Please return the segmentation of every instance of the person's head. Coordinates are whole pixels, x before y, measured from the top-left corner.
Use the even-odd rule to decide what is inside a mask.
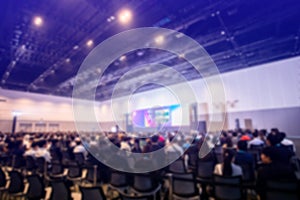
[[[276,158],[276,153],[273,148],[269,147],[267,147],[263,149],[261,155],[261,159],[264,164],[269,164],[273,162]]]
[[[255,130],[252,134],[254,138],[258,137],[258,132],[256,131]]]
[[[286,133],[284,132],[280,132],[280,137],[281,135],[282,140],[286,138]]]
[[[238,133],[234,131],[233,130],[232,135],[233,137],[237,137],[238,135]]]
[[[152,144],[153,143],[157,143],[159,138],[159,136],[157,135],[155,135],[151,137]]]
[[[38,142],[39,149],[40,148],[45,148],[47,143],[46,142],[45,140],[42,140]]]
[[[38,146],[37,142],[33,142],[31,145],[31,148],[36,150],[38,147]]]
[[[225,143],[227,147],[233,147],[233,143],[231,138],[229,137],[228,136],[225,140]]]
[[[233,161],[235,154],[234,150],[230,149],[225,149],[223,155],[224,162],[223,169],[223,175],[226,176],[231,176],[232,174],[232,168],[231,164]]]
[[[279,129],[277,128],[272,128],[271,131],[272,134],[276,134],[279,133]]]
[[[267,140],[267,145],[270,146],[275,146],[281,142],[283,138],[282,137],[280,133],[275,133],[277,134],[270,133],[269,135],[268,133]]]
[[[75,142],[77,146],[80,145],[81,145],[81,139],[80,138],[76,138],[75,141]]]
[[[238,141],[237,146],[239,150],[243,151],[247,151],[247,141],[240,141],[242,140]]]

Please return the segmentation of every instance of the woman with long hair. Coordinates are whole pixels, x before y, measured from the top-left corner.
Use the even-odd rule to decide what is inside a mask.
[[[235,154],[235,151],[232,149],[225,149],[223,155],[223,163],[217,164],[215,167],[214,174],[226,176],[242,176],[242,170],[240,166],[236,165],[233,163]]]

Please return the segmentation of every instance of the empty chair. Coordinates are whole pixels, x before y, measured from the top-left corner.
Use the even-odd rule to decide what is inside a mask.
[[[300,198],[300,190],[299,183],[298,183],[295,181],[267,181],[266,198],[266,199],[275,200],[299,200]]]
[[[64,180],[55,180],[50,182],[52,190],[51,192],[50,199],[51,200],[72,200],[71,193],[70,189],[69,188]]]
[[[86,187],[80,186],[80,190],[82,195],[82,200],[106,200],[106,198],[103,191],[101,187]]]
[[[29,184],[29,186],[28,190],[26,194],[27,199],[32,200],[39,200],[44,198],[46,193],[44,183],[41,177],[37,175],[31,175],[27,177],[27,180]]]
[[[173,174],[171,177],[171,181],[172,187],[170,191],[170,199],[173,199],[173,197],[177,199],[200,199],[200,195],[195,178],[193,174]]]
[[[240,176],[236,176],[228,177],[224,176],[214,175],[213,178],[214,184],[213,182],[214,190],[214,196],[216,199],[229,200],[236,200],[243,199],[243,197],[241,185],[241,178]]]
[[[153,196],[153,199],[157,199],[156,197],[158,196],[161,186],[160,184],[156,183],[150,175],[151,174],[135,174],[132,188],[134,192],[137,196]]]

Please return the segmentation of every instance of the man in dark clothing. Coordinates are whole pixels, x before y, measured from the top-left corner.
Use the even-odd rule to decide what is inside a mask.
[[[238,148],[237,153],[235,157],[235,164],[248,164],[254,166],[254,159],[252,154],[247,152],[247,141],[239,141],[237,145]]]
[[[271,147],[276,155],[277,156],[273,158],[275,159],[279,162],[284,164],[289,165],[291,157],[295,155],[294,152],[287,148],[282,145],[281,146],[281,141],[283,140],[282,136],[279,132],[277,133],[270,133],[267,137],[267,145]]]
[[[254,158],[252,154],[247,152],[247,141],[239,141],[237,145],[238,149],[236,154],[234,163],[242,167],[243,172],[243,176],[244,180],[251,181],[255,180],[254,179],[254,166],[255,168]]]
[[[282,162],[282,160],[278,159],[278,150],[273,147],[265,147],[267,148],[263,149],[261,157],[263,164],[259,169],[258,172],[256,184],[256,190],[259,195],[260,195],[261,199],[262,200],[266,199],[266,197],[267,181],[274,180],[287,180],[292,181],[296,179],[293,171],[290,165],[288,165]]]

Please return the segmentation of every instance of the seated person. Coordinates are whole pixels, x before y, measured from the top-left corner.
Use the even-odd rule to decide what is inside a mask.
[[[214,170],[214,174],[218,175],[227,176],[242,176],[242,168],[239,166],[233,163],[234,158],[235,154],[234,150],[230,149],[225,149],[224,151],[223,158],[224,156],[223,161],[224,159],[223,163],[218,164],[216,165]]]
[[[87,154],[87,152],[84,146],[83,146],[81,141],[80,138],[76,138],[75,143],[76,141],[76,144],[73,150],[73,153],[83,153],[83,154],[86,158]]]
[[[50,152],[47,150],[46,145],[47,147],[47,142],[44,140],[42,140],[38,142],[38,147],[39,147],[36,152],[35,156],[36,158],[43,157],[45,157],[43,158],[47,161],[46,162],[50,163],[51,159],[51,157]]]
[[[25,151],[24,156],[31,156],[31,157],[35,158],[38,148],[38,144],[35,142],[34,141],[31,145],[31,147],[29,149]]]
[[[296,150],[294,142],[291,140],[286,138],[286,133],[282,132],[280,133],[283,139],[282,138],[281,145],[285,147],[291,146],[294,153],[296,152]]]
[[[278,132],[273,132],[275,133],[270,133],[267,137],[267,146],[268,146],[274,149],[274,151],[279,162],[281,162],[289,166],[291,157],[295,155],[294,152],[282,145],[281,143],[283,139],[281,134]]]
[[[250,179],[253,180],[254,178],[254,169],[255,167],[254,158],[252,154],[247,152],[247,142],[245,141],[239,141],[237,145],[237,154],[236,152],[234,163],[242,167],[243,171],[243,174],[249,173],[249,177],[245,177],[246,179]]]
[[[261,159],[263,164],[258,170],[256,185],[256,190],[262,200],[266,199],[266,189],[267,181],[270,180],[295,180],[295,176],[293,171],[290,165],[286,165],[280,158],[277,154],[277,149],[276,149],[272,147],[267,147],[265,148],[264,148],[261,155]]]
[[[252,136],[253,134],[253,139],[248,142],[248,147],[251,147],[251,145],[256,146],[260,146],[264,145],[264,141],[262,141],[258,134],[258,132],[253,132]]]

